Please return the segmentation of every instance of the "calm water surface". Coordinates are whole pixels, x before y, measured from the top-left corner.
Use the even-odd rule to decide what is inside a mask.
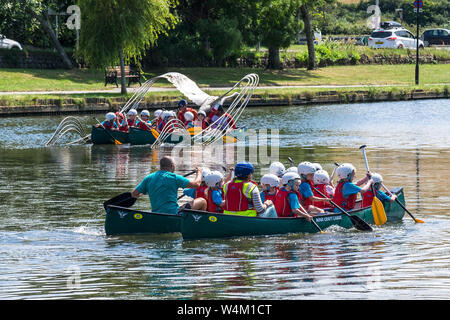
[[[279,129],[280,160],[286,163],[289,156],[297,162],[315,160],[331,173],[334,162],[352,162],[358,169],[357,177],[362,177],[366,169],[359,146],[365,143],[371,170],[381,173],[388,187],[404,186],[408,210],[427,223],[415,224],[407,214],[401,223],[376,227],[374,233],[363,233],[350,229],[331,228],[324,234],[294,234],[279,236],[217,240],[183,241],[179,234],[152,236],[105,236],[102,202],[116,194],[132,190],[148,172],[156,169],[160,156],[171,152],[166,147],[152,152],[148,146],[57,146],[48,148],[44,146],[63,116],[11,118],[0,118],[0,299],[253,299],[448,299],[450,295],[450,220],[448,214],[450,210],[450,100],[424,100],[424,101],[275,108],[248,108],[239,122],[248,128],[263,129]],[[178,163],[179,170],[187,169],[196,164],[206,164],[214,168],[221,168],[207,152],[192,154],[194,164]],[[149,208],[148,198],[142,198],[135,204],[137,208]],[[87,130],[93,122],[91,116],[80,116]],[[257,169],[258,177],[267,171],[268,164],[260,164]],[[233,161],[225,155],[224,161]]]

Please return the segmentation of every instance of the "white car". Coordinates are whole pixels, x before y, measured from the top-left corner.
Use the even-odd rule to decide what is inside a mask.
[[[412,33],[406,29],[402,28],[396,28],[392,29],[378,29],[372,32],[372,33],[368,39],[368,46],[372,48],[398,48],[400,49],[405,48],[416,49],[417,44],[416,39]],[[422,40],[419,40],[419,47],[420,49],[424,48],[424,44]]]
[[[16,48],[20,50],[22,50],[22,46],[16,41],[9,39],[8,39],[3,35],[0,34],[0,48],[3,49],[11,49]]]

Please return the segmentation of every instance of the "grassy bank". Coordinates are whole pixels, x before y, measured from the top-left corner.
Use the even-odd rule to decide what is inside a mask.
[[[147,79],[166,72],[173,71],[184,74],[193,80],[201,87],[212,87],[231,86],[248,73],[257,73],[260,77],[260,86],[329,85],[414,85],[414,64],[406,65],[361,65],[328,67],[310,71],[303,69],[287,69],[280,71],[274,71],[262,69],[242,68],[176,68],[168,70],[153,70],[144,74]],[[115,85],[104,86],[104,74],[100,71],[72,69],[74,70],[6,69],[0,69],[0,91],[7,92],[46,91],[87,91],[116,89]],[[420,66],[420,84],[435,84],[450,83],[450,64],[433,65],[428,64]],[[155,83],[154,87],[173,87],[167,82],[162,80]]]

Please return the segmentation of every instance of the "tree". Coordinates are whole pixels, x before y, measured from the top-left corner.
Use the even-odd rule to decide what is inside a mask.
[[[167,34],[167,30],[173,28],[178,20],[171,10],[175,7],[176,0],[161,0],[157,1],[149,0],[79,0],[82,19],[81,24],[79,49],[78,53],[91,67],[100,69],[110,66],[120,64],[121,70],[121,93],[126,94],[124,65],[132,60],[138,61],[146,49],[155,42],[160,34]]]
[[[307,69],[312,70],[317,68],[317,64],[316,60],[314,44],[314,31],[315,27],[313,19],[313,14],[316,18],[324,16],[321,10],[324,6],[333,4],[336,0],[302,0],[300,8],[300,13],[304,23],[304,28],[307,42],[308,54],[308,65]]]
[[[297,14],[300,4],[300,0],[262,0],[262,4],[259,13],[259,28],[258,32],[261,36],[261,41],[262,45],[267,46],[269,51],[269,58],[267,68],[272,69],[282,69],[279,53],[280,48],[287,48],[297,36],[301,28],[301,21],[297,18]]]
[[[38,0],[20,0],[18,5],[17,1],[9,0],[5,0],[0,3],[0,10],[8,20],[17,20],[17,18],[26,20],[21,22],[21,24],[29,24],[30,22],[25,19],[34,19],[37,20],[41,28],[48,37],[61,58],[66,68],[71,69],[73,68],[72,62],[68,57],[50,24],[47,14],[47,10],[50,6],[57,7],[65,4],[66,0],[46,0],[42,1]],[[5,16],[9,13],[8,12],[14,16]],[[9,26],[2,26],[5,28]]]

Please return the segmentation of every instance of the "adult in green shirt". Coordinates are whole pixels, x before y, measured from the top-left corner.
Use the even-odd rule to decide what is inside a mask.
[[[201,182],[202,170],[196,167],[196,175],[194,181],[192,181],[180,175],[174,173],[175,169],[175,164],[172,158],[168,156],[166,156],[160,159],[160,170],[146,176],[135,189],[131,193],[132,197],[137,198],[145,194],[148,194],[153,212],[177,214],[179,206],[177,201],[178,191],[179,188],[196,188],[200,186]],[[190,202],[188,208],[205,211],[207,204],[205,199],[201,198],[197,198]]]

